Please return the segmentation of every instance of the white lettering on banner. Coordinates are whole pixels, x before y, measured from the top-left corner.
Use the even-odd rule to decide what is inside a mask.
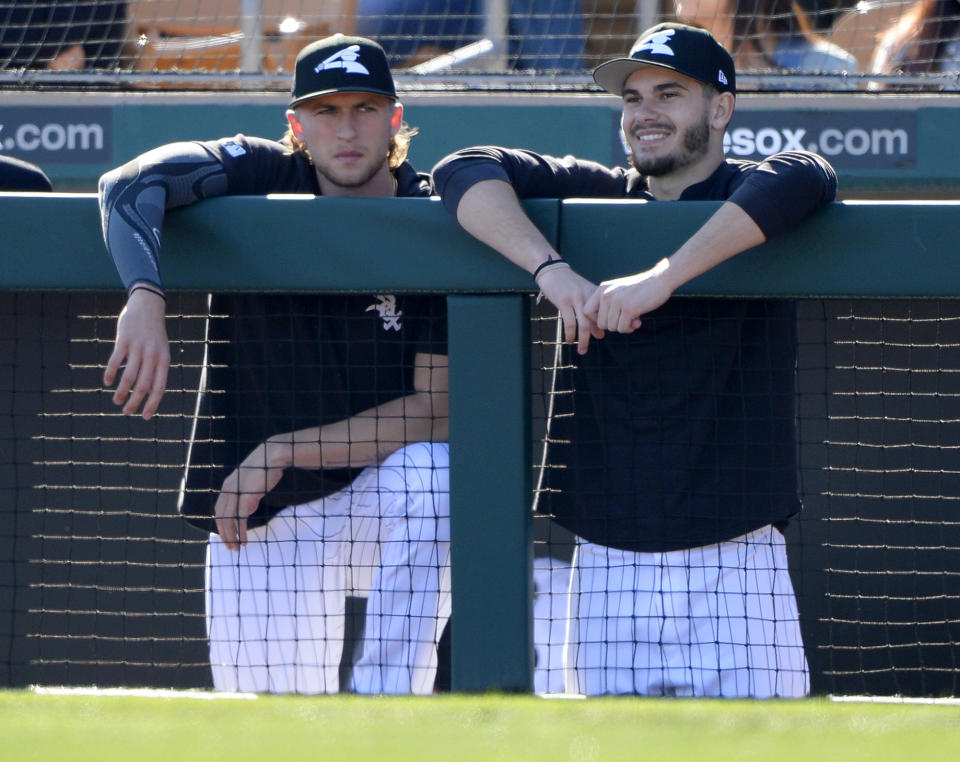
[[[0,146],[3,150],[10,151],[18,150],[27,152],[39,150],[54,151],[68,150],[73,151],[102,150],[104,146],[104,130],[101,124],[63,124],[52,122],[42,125],[27,123],[19,125],[12,136],[0,139]],[[1,133],[4,125],[0,125]]]
[[[828,127],[821,130],[814,141],[804,144],[808,131],[804,128],[782,128],[766,127],[758,129],[739,127],[728,131],[723,137],[723,152],[743,157],[752,156],[765,156],[786,150],[807,150],[820,153],[826,157],[845,155],[856,157],[868,156],[903,156],[909,153],[909,134],[904,128],[880,128],[868,129],[859,127],[844,129]]]
[[[756,133],[755,140],[756,150],[760,153],[766,155],[780,152],[782,143],[780,132],[773,128],[763,128]]]

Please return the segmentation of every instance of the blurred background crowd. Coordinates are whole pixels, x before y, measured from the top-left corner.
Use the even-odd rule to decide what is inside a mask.
[[[289,71],[296,52],[306,41],[337,31],[376,38],[384,45],[395,67],[415,73],[462,72],[550,72],[581,75],[606,58],[624,54],[640,30],[660,20],[679,20],[709,29],[732,51],[739,71],[908,75],[960,75],[960,0],[781,0],[133,0],[126,2],[17,0],[0,4],[0,68],[8,72],[90,70],[145,73],[198,71],[280,73]]]

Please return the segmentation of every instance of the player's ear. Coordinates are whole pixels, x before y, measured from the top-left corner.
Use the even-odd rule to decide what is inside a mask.
[[[301,142],[303,139],[303,128],[296,114],[291,108],[286,111],[286,117],[291,130],[295,138]]]
[[[401,103],[397,102],[394,105],[394,110],[391,119],[391,134],[396,135],[401,129],[403,122],[403,107]]]
[[[735,96],[730,92],[720,93],[714,97],[712,105],[711,122],[712,126],[717,129],[725,129],[727,125],[732,117],[735,103]]]

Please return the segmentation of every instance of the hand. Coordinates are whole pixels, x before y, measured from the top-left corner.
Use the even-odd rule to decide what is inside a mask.
[[[589,299],[584,307],[584,311],[589,318],[594,321],[599,330],[607,330],[623,333],[630,333],[638,329],[642,322],[640,317],[662,306],[670,297],[674,290],[666,275],[670,265],[669,260],[663,259],[653,268],[644,272],[603,282]]]
[[[538,279],[538,283],[543,293],[558,310],[564,325],[564,339],[568,344],[576,342],[578,353],[582,355],[587,352],[590,338],[602,339],[605,333],[598,328],[593,318],[586,314],[584,307],[588,299],[598,290],[595,285],[568,267],[554,266],[543,270]]]
[[[64,49],[53,59],[49,63],[47,69],[53,71],[81,70],[85,68],[86,62],[86,58],[85,51],[82,45],[76,44]]]
[[[278,462],[270,463],[269,458],[278,458],[284,447],[268,440],[254,449],[224,481],[214,508],[214,517],[219,535],[228,549],[238,551],[247,541],[247,520],[256,510],[263,496],[275,487],[282,477],[285,467]]]
[[[121,364],[127,363],[113,397],[113,403],[123,407],[123,414],[135,414],[144,400],[142,414],[143,420],[149,420],[155,414],[165,390],[170,362],[170,352],[165,323],[165,303],[162,296],[141,288],[132,293],[118,319],[117,330],[114,348],[105,369],[103,378],[106,388],[113,385]]]

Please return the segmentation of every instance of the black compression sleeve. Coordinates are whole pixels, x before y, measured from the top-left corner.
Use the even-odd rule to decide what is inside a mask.
[[[200,199],[225,193],[227,186],[226,174],[219,159],[199,143],[175,143],[151,151],[106,174],[100,179],[99,192],[102,229],[105,243],[126,290],[135,282],[142,281],[162,288],[159,266],[159,254],[165,210],[192,203]]]

